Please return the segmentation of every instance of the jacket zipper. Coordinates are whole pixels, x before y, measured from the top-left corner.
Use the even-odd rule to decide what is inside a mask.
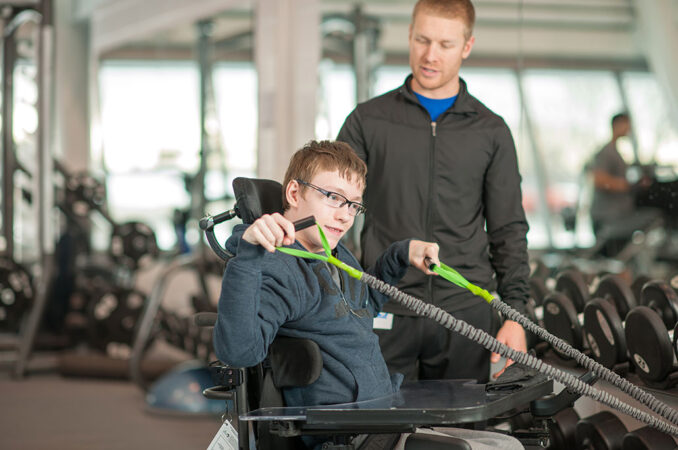
[[[434,189],[433,183],[435,168],[434,170],[435,156],[436,134],[437,121],[432,121],[431,124],[432,138],[431,149],[429,157],[429,190],[428,195],[426,235],[427,241],[432,241],[432,221]],[[433,303],[432,292],[432,277],[428,277],[428,298],[431,303]]]
[[[350,306],[345,297],[341,285],[338,285],[332,276],[332,273],[328,266],[326,267],[329,273],[330,273],[330,277],[335,285],[338,289],[341,297],[346,307],[347,307],[351,314],[359,318],[361,318]],[[339,276],[341,280],[341,273]]]

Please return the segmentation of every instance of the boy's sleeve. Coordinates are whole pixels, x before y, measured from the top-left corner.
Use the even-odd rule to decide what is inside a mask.
[[[270,345],[282,324],[299,316],[301,292],[296,281],[285,264],[275,264],[276,270],[262,270],[262,266],[274,266],[270,263],[265,263],[266,251],[263,247],[251,244],[241,239],[238,245],[237,256],[230,260],[224,273],[218,307],[218,318],[214,330],[214,344],[216,356],[223,362],[236,367],[250,367],[262,361],[266,356]]]
[[[405,274],[409,265],[409,249],[410,239],[399,241],[392,244],[386,250],[375,262],[375,264],[366,270],[366,272],[391,285],[396,285]],[[388,301],[388,297],[375,290],[370,288],[370,299],[375,309],[375,314],[380,311],[383,304]]]

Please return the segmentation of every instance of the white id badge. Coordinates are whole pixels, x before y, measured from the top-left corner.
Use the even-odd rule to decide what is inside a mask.
[[[379,312],[377,316],[373,320],[373,329],[391,330],[393,326],[393,314],[391,313]]]
[[[206,450],[238,450],[238,436],[237,432],[228,420],[225,420],[222,425]]]

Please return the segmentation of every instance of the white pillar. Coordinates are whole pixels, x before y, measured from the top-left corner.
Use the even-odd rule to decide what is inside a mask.
[[[320,15],[319,0],[258,0],[255,12],[255,61],[257,70],[259,95],[258,100],[258,176],[281,181],[291,155],[306,142],[315,137],[316,97],[318,66],[321,54]]]
[[[636,13],[638,18],[638,32],[636,36],[642,49],[643,48],[649,64],[666,96],[674,123],[678,123],[678,57],[678,21],[678,4],[671,0],[634,0]]]
[[[54,123],[55,155],[70,171],[82,171],[88,169],[89,153],[88,75],[88,54],[89,36],[88,27],[85,21],[78,21],[74,16],[74,0],[62,0],[54,3],[54,27],[57,31],[55,35],[55,51],[54,108]]]

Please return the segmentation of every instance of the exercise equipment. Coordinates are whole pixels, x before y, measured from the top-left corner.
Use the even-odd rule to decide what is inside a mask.
[[[631,361],[635,365],[637,375],[648,385],[660,388],[667,388],[678,383],[678,367],[675,350],[676,340],[675,328],[678,323],[678,295],[668,283],[660,280],[647,282],[643,287],[641,297],[641,305],[631,310],[626,317],[625,326],[625,336]]]
[[[675,439],[670,436],[660,432],[653,428],[648,426],[629,432],[623,437],[621,449],[624,450],[675,450],[678,446]]]
[[[23,265],[17,263],[8,257],[0,256],[0,331],[18,333],[26,312],[31,308],[34,298],[34,292],[32,278],[30,274]]]
[[[203,391],[213,385],[213,380],[208,368],[201,364],[190,361],[179,365],[163,375],[151,385],[146,395],[146,403],[149,410],[155,413],[178,414],[184,415],[189,414],[193,416],[202,414],[206,415],[219,416],[223,413],[223,401],[209,399],[202,395]]]
[[[621,449],[626,450],[673,450],[677,448],[674,438],[651,427],[642,427],[633,431],[628,431],[626,427],[616,415],[609,411],[602,411],[587,417],[581,418],[574,408],[570,407],[560,411],[553,416],[553,421],[549,423],[550,441],[549,450],[558,450],[586,449],[605,450]]]
[[[637,305],[636,299],[631,289],[620,275],[609,275],[602,277],[590,301],[584,308],[584,331],[593,359],[610,369],[628,362],[626,342],[622,320],[627,315],[629,311]],[[620,366],[619,370],[623,370]]]
[[[562,339],[576,349],[581,350],[585,348],[586,344],[581,325],[583,321],[581,314],[585,304],[589,298],[589,289],[583,274],[575,268],[569,268],[557,273],[554,291],[543,299],[543,322],[544,328],[554,335]],[[558,349],[553,348],[557,355],[566,360],[570,358]]]
[[[602,411],[585,418],[579,420],[575,429],[575,434],[576,448],[602,450],[613,450],[620,449],[623,441],[624,436],[628,431],[622,422],[616,415],[609,411]]]

